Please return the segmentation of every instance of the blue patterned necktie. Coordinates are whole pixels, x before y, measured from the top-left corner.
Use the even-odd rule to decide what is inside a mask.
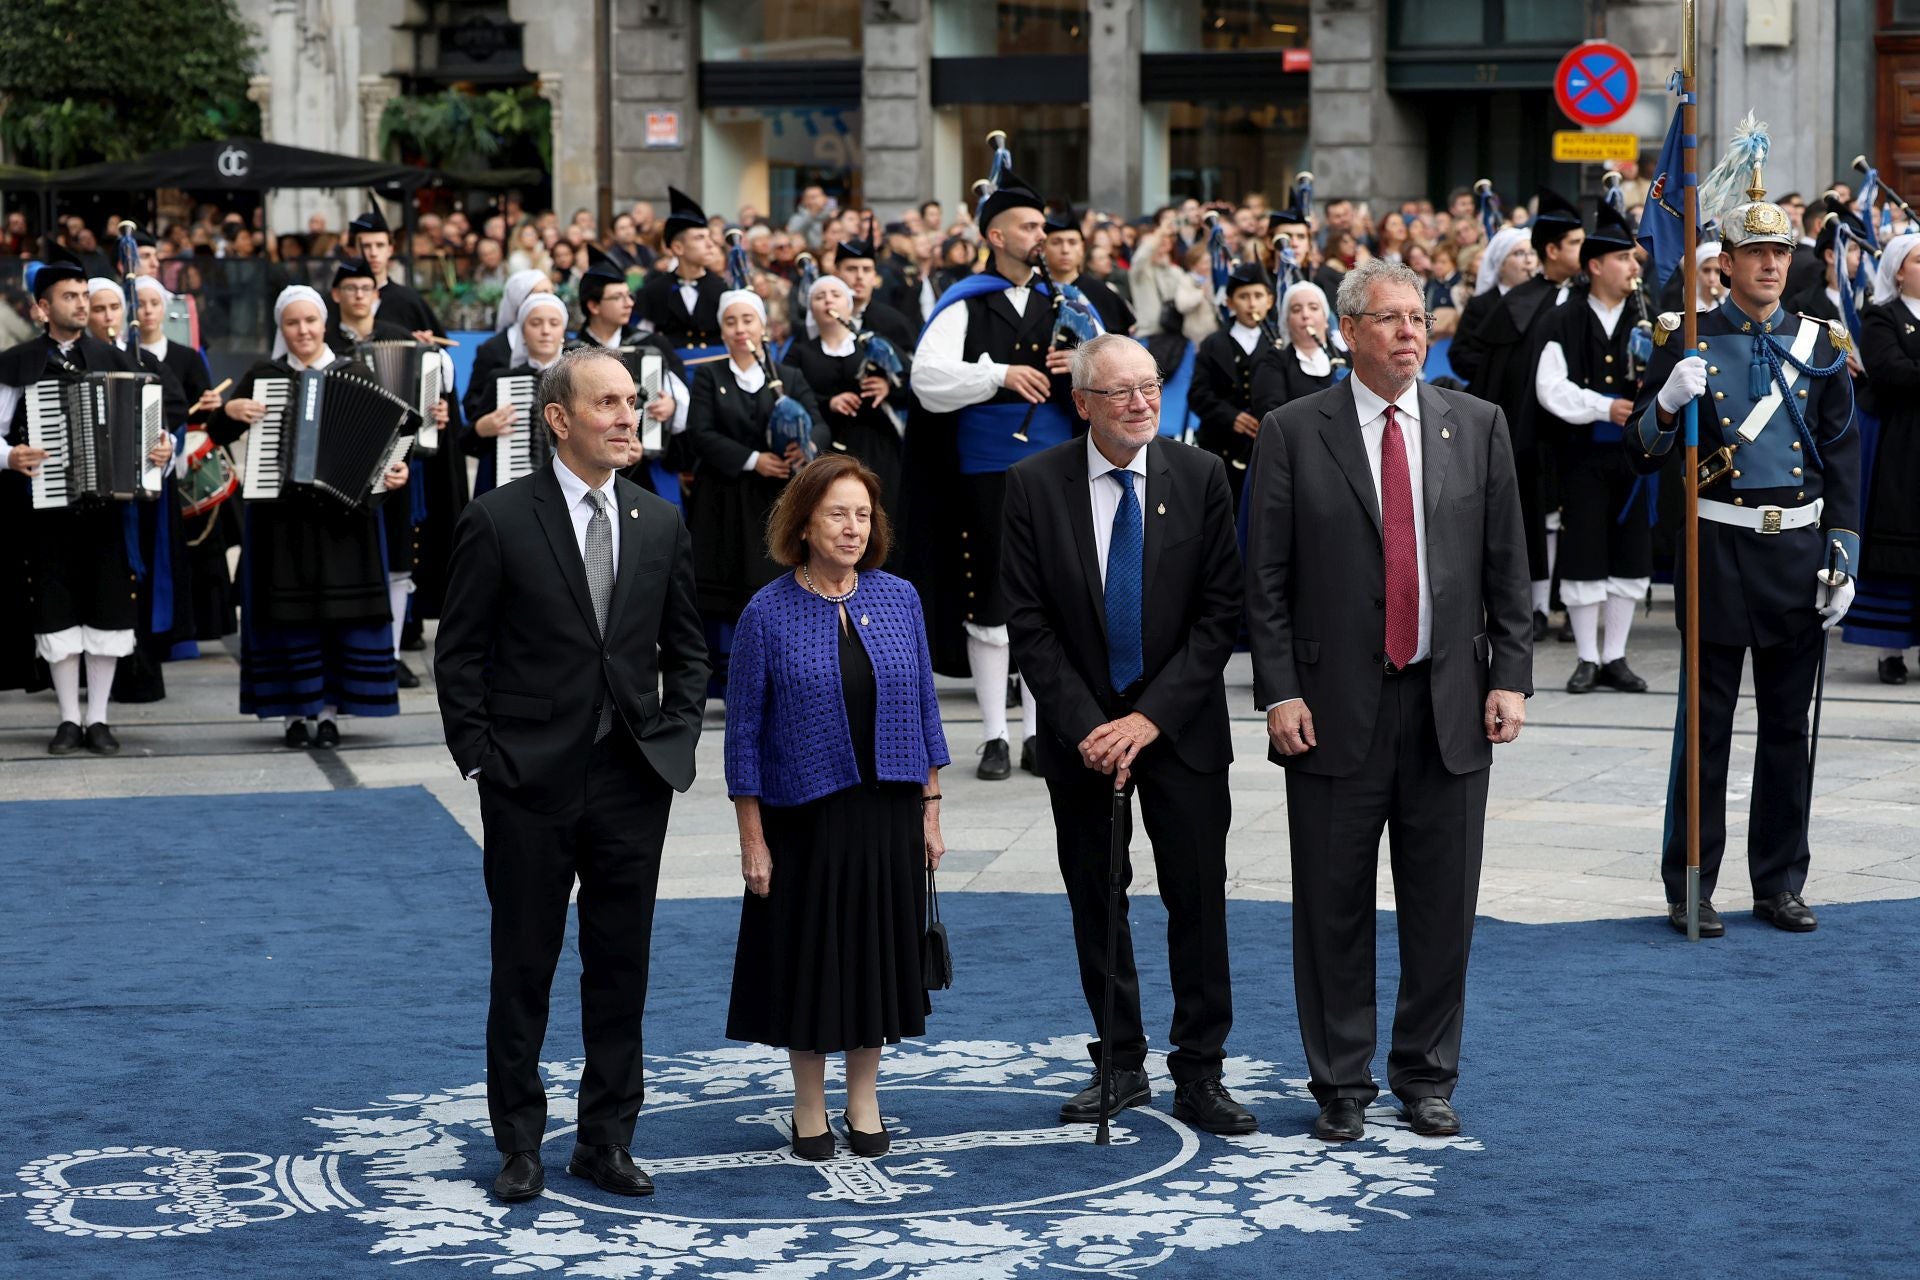
[[[1110,682],[1115,693],[1123,692],[1138,680],[1143,672],[1142,608],[1143,552],[1143,520],[1132,471],[1121,469],[1109,473],[1121,486],[1123,491],[1113,522],[1106,568],[1104,601],[1106,617]]]

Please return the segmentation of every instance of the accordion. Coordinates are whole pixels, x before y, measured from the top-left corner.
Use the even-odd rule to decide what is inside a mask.
[[[658,457],[664,450],[664,424],[647,415],[646,408],[666,390],[666,366],[664,357],[657,349],[622,347],[619,354],[636,383],[639,405],[639,434],[644,454],[648,458]]]
[[[160,380],[152,374],[131,372],[95,372],[74,378],[52,377],[30,385],[24,395],[27,444],[48,454],[30,488],[34,509],[57,509],[87,502],[155,498],[163,491],[165,468],[150,464],[148,454],[166,437]]]
[[[243,497],[250,501],[276,501],[295,488],[322,492],[352,510],[366,506],[373,495],[384,491],[384,474],[390,466],[404,460],[414,440],[412,406],[372,382],[363,368],[349,364],[282,377],[256,379],[253,395],[267,406],[265,415],[250,428]]]
[[[369,371],[375,383],[413,408],[420,418],[413,440],[413,450],[423,456],[438,453],[440,432],[432,421],[434,408],[443,396],[443,356],[433,345],[411,340],[379,340],[358,343],[353,347],[352,359]]]
[[[496,383],[496,408],[511,408],[514,412],[514,428],[512,433],[495,438],[496,485],[505,485],[550,464],[553,452],[552,436],[543,423],[534,418],[533,412],[537,399],[539,375],[525,374],[501,376]]]

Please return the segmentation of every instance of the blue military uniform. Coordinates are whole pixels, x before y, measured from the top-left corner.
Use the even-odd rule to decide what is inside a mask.
[[[1834,559],[1840,572],[1851,574],[1859,564],[1860,450],[1844,356],[1851,345],[1844,327],[1780,309],[1757,320],[1729,301],[1699,318],[1696,348],[1684,351],[1677,314],[1662,315],[1656,325],[1657,347],[1623,445],[1635,470],[1652,474],[1683,440],[1684,411],[1663,428],[1655,401],[1678,360],[1697,354],[1706,364],[1708,392],[1698,402],[1700,460],[1701,898],[1710,901],[1725,847],[1725,795],[1732,724],[1746,652],[1752,650],[1759,723],[1747,845],[1755,900],[1801,893],[1809,862],[1808,715],[1822,642],[1819,573]],[[1669,904],[1685,900],[1684,702],[1676,724],[1661,867]],[[1791,244],[1789,224],[1778,207],[1754,202],[1734,210],[1725,233],[1729,249],[1754,240]]]

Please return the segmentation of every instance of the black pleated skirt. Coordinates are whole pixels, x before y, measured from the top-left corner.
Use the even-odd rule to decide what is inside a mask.
[[[863,783],[801,806],[760,808],[772,862],[771,892],[765,899],[745,893],[726,1034],[731,1039],[819,1053],[878,1047],[923,1034],[930,1005],[922,977],[920,950],[924,916],[925,862],[919,784]]]

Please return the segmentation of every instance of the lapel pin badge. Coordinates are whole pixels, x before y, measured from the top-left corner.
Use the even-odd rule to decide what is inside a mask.
[[[638,508],[632,508],[629,513],[630,518],[638,519],[639,513]]]
[[[1167,509],[1165,503],[1160,503],[1157,507],[1157,514],[1163,516],[1166,514]]]
[[[865,626],[869,625],[870,622],[869,615],[863,614],[860,619],[860,625]]]
[[[1450,430],[1443,426],[1440,433],[1442,439],[1450,439]]]

